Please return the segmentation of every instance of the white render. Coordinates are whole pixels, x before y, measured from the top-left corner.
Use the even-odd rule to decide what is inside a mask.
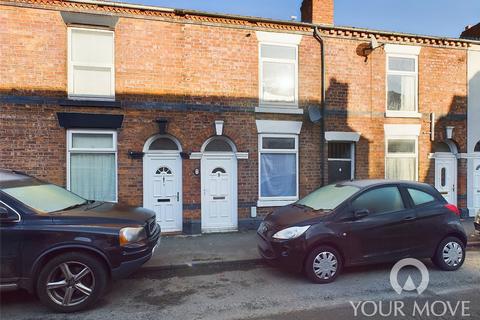
[[[325,132],[325,140],[328,141],[345,141],[358,142],[360,138],[361,134],[362,133],[354,132],[342,132],[332,131],[329,131]]]
[[[256,120],[257,131],[260,135],[260,133],[267,133],[290,134],[294,134],[299,135],[302,127],[302,121],[297,121],[263,120]]]
[[[480,141],[480,129],[477,127],[480,122],[480,45],[475,45],[470,48],[468,54],[468,99],[467,122],[467,206],[469,210],[469,215],[474,216],[480,209],[480,170],[476,170],[480,165],[480,152],[474,152],[475,145]]]

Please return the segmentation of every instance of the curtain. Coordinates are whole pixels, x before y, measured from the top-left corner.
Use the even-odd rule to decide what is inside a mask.
[[[401,110],[404,111],[414,111],[415,109],[415,78],[411,76],[402,76],[401,79],[402,96],[401,103]]]
[[[70,174],[70,190],[75,193],[89,200],[110,201],[116,201],[116,193],[115,154],[109,153],[102,154],[90,153],[71,153]]]
[[[262,153],[261,156],[261,169],[260,167],[261,177],[260,187],[262,197],[283,197],[287,196],[294,197],[296,196],[296,174],[297,176],[296,167],[296,154],[276,154]]]
[[[387,158],[386,167],[386,179],[407,180],[415,180],[416,159],[411,157],[395,158],[391,157],[392,158]]]

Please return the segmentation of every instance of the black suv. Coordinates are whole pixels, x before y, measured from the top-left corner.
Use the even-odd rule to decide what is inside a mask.
[[[58,311],[65,312],[77,311],[93,304],[101,295],[110,279],[128,275],[150,259],[160,236],[160,227],[156,222],[154,212],[143,208],[123,206],[118,204],[86,200],[56,185],[45,182],[19,172],[0,169],[0,250],[0,290],[23,288],[37,295],[44,304]]]

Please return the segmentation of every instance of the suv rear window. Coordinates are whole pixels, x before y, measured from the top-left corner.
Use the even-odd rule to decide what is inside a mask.
[[[415,206],[417,206],[428,203],[433,202],[436,200],[432,195],[426,192],[417,189],[407,188],[409,194],[413,201]]]

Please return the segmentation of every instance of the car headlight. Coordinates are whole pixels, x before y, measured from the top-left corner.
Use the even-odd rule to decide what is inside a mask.
[[[147,239],[146,230],[142,227],[126,227],[121,229],[119,233],[119,237],[120,245],[123,246],[129,245],[140,242],[146,239]]]
[[[273,235],[273,238],[282,240],[293,239],[297,238],[307,231],[309,229],[310,225],[306,225],[308,226],[290,227],[279,231]]]

